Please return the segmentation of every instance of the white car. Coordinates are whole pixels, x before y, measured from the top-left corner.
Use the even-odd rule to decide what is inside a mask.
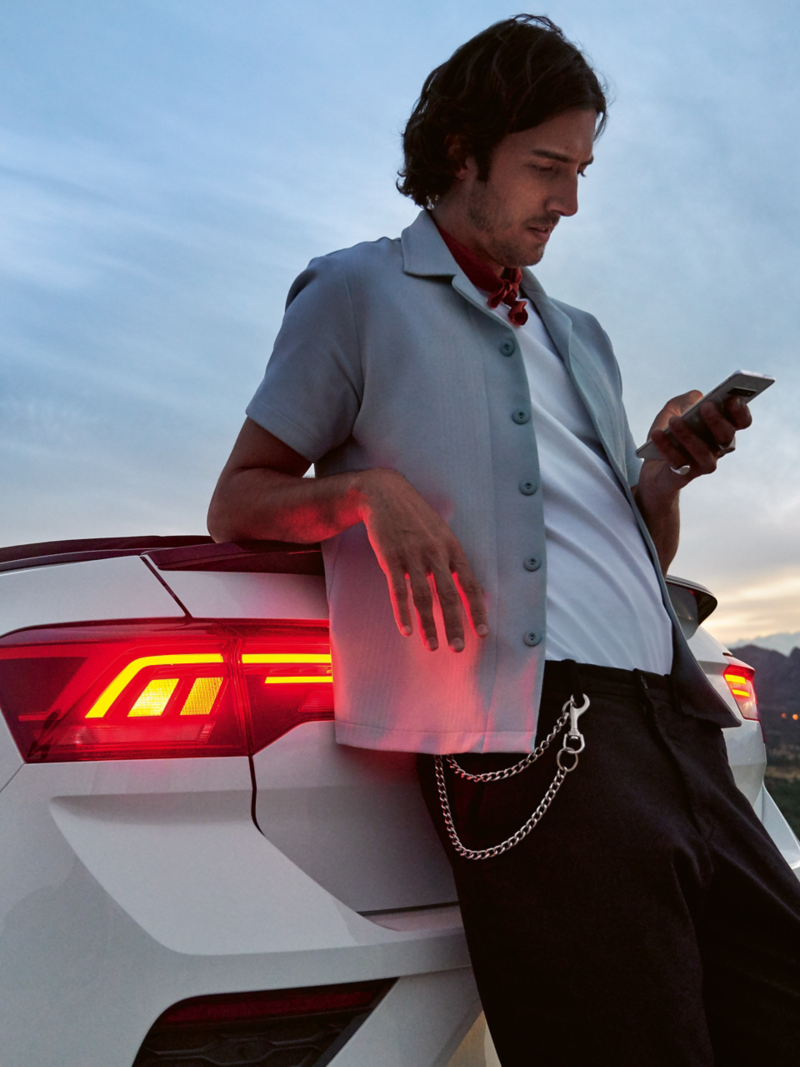
[[[334,744],[326,600],[320,553],[315,546],[211,544],[207,538],[151,538],[46,543],[0,550],[0,1061],[11,1067],[129,1067],[235,1065],[297,1067],[438,1067],[485,1063],[482,1042],[461,1043],[480,1013],[449,868],[421,799],[412,755],[360,751]],[[789,863],[800,873],[799,844],[763,787],[765,753],[749,670],[697,625],[716,604],[707,590],[672,579],[674,601],[701,665],[744,724],[727,734],[734,775]]]

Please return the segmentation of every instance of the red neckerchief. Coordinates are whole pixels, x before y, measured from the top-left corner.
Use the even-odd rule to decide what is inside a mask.
[[[471,251],[437,225],[439,232],[457,263],[467,277],[476,287],[489,293],[488,306],[494,309],[502,302],[509,307],[508,319],[515,326],[521,326],[526,323],[528,316],[525,300],[519,300],[519,288],[522,278],[521,268],[506,268],[501,278]]]

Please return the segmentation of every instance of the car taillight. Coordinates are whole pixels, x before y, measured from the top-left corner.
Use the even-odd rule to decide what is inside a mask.
[[[755,672],[753,668],[742,664],[731,664],[724,670],[724,677],[744,719],[759,720],[759,715],[756,696],[753,681]]]
[[[254,1064],[307,1067],[332,1060],[393,985],[392,979],[330,986],[196,997],[174,1005],[161,1015],[148,1032],[132,1067],[156,1067],[168,1063],[180,1067],[197,1067],[201,1064]]]
[[[334,715],[331,658],[327,630],[323,640],[314,641],[312,635],[308,635],[302,648],[295,639],[263,638],[252,636],[244,641],[241,654],[241,666],[250,712],[253,750],[258,751],[293,727],[297,722],[332,719]]]
[[[0,707],[22,754],[27,762],[240,755],[255,752],[302,722],[333,718],[331,659],[326,625],[286,623],[282,625],[133,623],[58,627],[18,632],[0,640]]]

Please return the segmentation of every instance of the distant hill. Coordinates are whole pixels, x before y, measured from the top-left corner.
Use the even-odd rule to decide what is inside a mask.
[[[762,648],[775,650],[789,656],[793,649],[800,646],[800,631],[792,633],[779,633],[763,636],[756,637],[739,642],[739,647],[750,645]]]
[[[783,744],[800,745],[800,647],[793,647],[790,654],[786,655],[774,649],[760,647],[754,644],[748,644],[730,649],[733,654],[755,668],[755,688],[768,747],[776,747]]]

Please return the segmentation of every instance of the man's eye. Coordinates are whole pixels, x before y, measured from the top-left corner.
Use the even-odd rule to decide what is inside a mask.
[[[532,168],[537,171],[542,172],[550,172],[555,169],[551,166],[543,165],[531,164]]]

